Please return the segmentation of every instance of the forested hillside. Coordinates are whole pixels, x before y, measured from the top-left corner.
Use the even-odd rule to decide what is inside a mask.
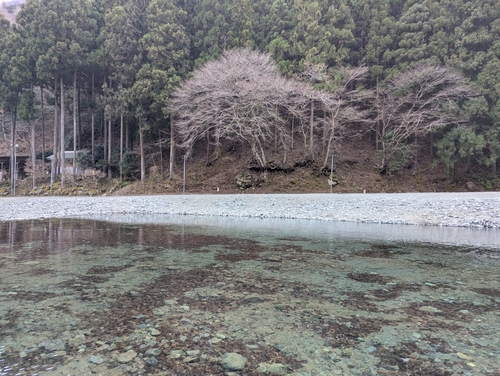
[[[497,188],[500,153],[500,1],[485,0],[273,0],[28,0],[23,4],[14,24],[0,16],[0,150],[14,159],[14,144],[20,144],[18,152],[31,156],[27,172],[33,172],[32,186],[48,181],[46,156],[54,152],[51,181],[64,183],[67,172],[62,150],[76,152],[72,167],[93,168],[109,178],[139,179],[143,182],[158,170],[173,179],[187,157],[191,165],[220,166],[223,161],[238,166],[241,189],[260,183],[272,172],[289,173],[305,167],[328,180],[332,156],[336,165],[348,165],[354,153],[363,154],[363,168],[386,179],[418,168],[429,172],[435,166],[442,178],[452,182],[471,173],[481,176],[485,189]]]
[[[2,15],[7,19],[12,22],[15,22],[15,17],[19,10],[22,3],[24,3],[24,0],[11,0],[9,1],[4,1],[0,2],[0,15]]]

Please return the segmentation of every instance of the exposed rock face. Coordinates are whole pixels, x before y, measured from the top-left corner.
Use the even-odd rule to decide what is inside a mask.
[[[254,179],[252,175],[247,171],[243,171],[237,176],[236,180],[236,184],[239,188],[243,190],[252,187],[254,184]]]

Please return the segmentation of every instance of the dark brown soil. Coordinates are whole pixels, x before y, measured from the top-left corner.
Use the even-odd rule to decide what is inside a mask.
[[[238,193],[244,190],[247,193],[319,193],[331,191],[328,182],[330,175],[329,168],[321,171],[321,161],[307,161],[299,146],[289,153],[290,162],[285,166],[274,165],[265,172],[256,165],[247,149],[242,149],[239,144],[222,147],[219,158],[213,158],[207,163],[205,148],[202,144],[186,162],[186,192],[206,194],[219,192],[223,194]],[[381,173],[377,167],[376,151],[373,142],[367,137],[363,139],[345,140],[340,149],[335,152],[334,181],[338,184],[332,188],[334,193],[427,192],[479,191],[500,189],[500,178],[491,176],[482,166],[474,166],[467,172],[463,166],[457,165],[455,182],[448,176],[443,166],[437,165],[430,159],[428,150],[423,148],[417,159],[418,163],[411,161],[395,173]],[[178,194],[183,192],[183,165],[181,155],[176,162],[174,180],[169,179],[168,156],[161,159],[149,155],[147,159],[147,171],[145,184],[141,185],[137,180],[139,176],[121,184],[117,176],[111,180],[104,178],[97,181],[93,178],[67,178],[63,194],[95,194],[130,195],[153,194]],[[17,195],[25,195],[42,190],[32,191],[31,177],[18,181]],[[250,175],[253,180],[253,185],[245,189],[239,188],[236,182],[241,174]],[[47,175],[41,175],[38,179],[38,186],[48,186]],[[0,187],[0,194],[9,194],[8,186]],[[163,160],[163,166],[159,165],[159,160]]]

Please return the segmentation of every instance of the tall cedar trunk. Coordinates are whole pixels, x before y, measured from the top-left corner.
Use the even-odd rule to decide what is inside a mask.
[[[107,171],[108,179],[112,179],[111,162],[111,155],[112,135],[112,125],[111,116],[108,121],[107,138],[107,156],[108,164]],[[110,77],[109,82],[109,88],[112,89],[112,80]]]
[[[143,137],[144,139],[142,124],[140,124],[139,127],[140,147],[140,151],[141,175],[141,185],[144,186],[145,178],[145,165],[144,146],[144,142]]]
[[[95,85],[94,87],[95,79],[95,75],[93,71],[92,73],[92,91],[91,98],[92,102],[91,121],[91,154],[93,163],[95,163],[95,111],[94,107],[95,93]]]
[[[58,102],[57,98],[58,90],[58,86],[57,77],[54,80],[54,120],[53,143],[53,158],[51,162],[51,174],[50,191],[52,194],[52,186],[55,180],[57,174],[58,154],[57,150],[58,140]]]
[[[310,143],[309,147],[310,149],[310,153],[311,159],[314,159],[314,136],[313,138],[314,132],[314,102],[315,101],[311,100],[310,123]]]
[[[76,174],[76,161],[77,141],[77,89],[76,85],[77,79],[77,74],[76,67],[74,71],[73,90],[73,178],[75,178]]]
[[[106,138],[106,127],[105,112],[103,108],[100,112],[100,124],[99,129],[100,133],[99,134],[99,144],[104,146],[103,147],[103,158],[104,160],[107,154],[106,151],[106,143],[107,145]]]
[[[41,116],[42,136],[42,167],[45,162],[45,126],[44,107],[44,90],[43,86],[40,86],[41,96]]]
[[[65,147],[64,143],[65,139],[65,131],[64,127],[65,121],[65,115],[64,92],[64,82],[62,76],[60,79],[60,107],[61,105],[60,114],[60,152],[61,158],[60,156],[61,176],[61,187],[65,186],[64,185],[65,173]]]
[[[5,113],[1,108],[0,110],[2,117],[1,126],[1,130],[2,138],[6,139],[5,126]]]
[[[34,189],[36,186],[36,159],[35,138],[35,123],[33,119],[30,119],[31,135],[31,150],[32,170],[32,188]]]
[[[110,179],[112,178],[111,159],[112,139],[112,122],[110,119],[108,122],[108,167],[108,178]]]
[[[130,138],[129,125],[128,120],[125,124],[125,146],[128,150],[132,151],[132,145],[130,145]]]
[[[35,137],[35,124],[34,120],[30,115],[31,140],[31,155],[32,167],[32,188],[34,189],[36,185],[36,158]],[[32,99],[34,95],[33,83],[31,83],[30,88]]]
[[[122,165],[123,163],[123,151],[124,131],[124,116],[122,112],[120,115],[120,167],[119,165],[120,173],[120,183],[123,179]]]
[[[16,164],[15,157],[16,153],[15,149],[16,141],[16,134],[17,112],[17,107],[14,107],[11,113],[11,119],[12,123],[11,132],[11,149],[10,166],[9,170],[10,174],[11,186],[11,192],[15,195],[15,182],[17,169]]]
[[[171,181],[174,177],[174,167],[175,147],[175,137],[174,139],[175,134],[175,130],[172,115],[170,115],[170,159],[169,170],[169,174]]]
[[[376,127],[377,131],[375,132],[376,142],[376,151],[380,150],[379,149],[379,143],[380,125],[380,120],[377,120],[377,124]],[[377,75],[376,84],[376,94],[375,103],[379,104],[379,87],[378,85],[379,79]]]
[[[101,125],[102,130],[103,140],[103,159],[104,161],[107,157],[107,148],[108,144],[107,141],[108,135],[107,128],[107,122],[105,119],[104,113],[101,119],[103,121],[101,122],[102,126]],[[105,170],[104,168],[104,172],[107,172],[106,168]]]
[[[108,134],[108,121],[106,121],[106,115],[103,108],[103,118],[102,116],[103,123],[102,127],[103,131],[103,159],[106,159],[108,155],[108,137],[110,137],[110,134]],[[104,172],[108,173],[109,169],[109,158],[108,161],[107,167],[104,168]],[[110,90],[111,88],[112,82],[110,78],[109,85]],[[106,82],[103,83],[106,85]]]
[[[159,128],[159,143],[160,161],[160,173],[163,179],[163,156],[162,143],[161,130]]]
[[[81,97],[81,91],[80,86],[78,86],[77,93],[77,114],[78,134],[78,150],[82,150],[82,134],[81,115],[80,107]]]

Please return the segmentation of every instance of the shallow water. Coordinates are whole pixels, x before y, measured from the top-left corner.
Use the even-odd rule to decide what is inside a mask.
[[[295,375],[500,375],[500,370],[500,249],[499,232],[494,230],[432,228],[305,221],[285,221],[171,217],[122,217],[95,220],[42,220],[22,222],[0,222],[0,375],[125,375],[130,374],[173,375],[223,375],[228,373],[220,361],[224,354],[234,352],[246,358],[244,369],[234,371],[240,375],[269,374],[269,365],[274,364],[275,370]]]

